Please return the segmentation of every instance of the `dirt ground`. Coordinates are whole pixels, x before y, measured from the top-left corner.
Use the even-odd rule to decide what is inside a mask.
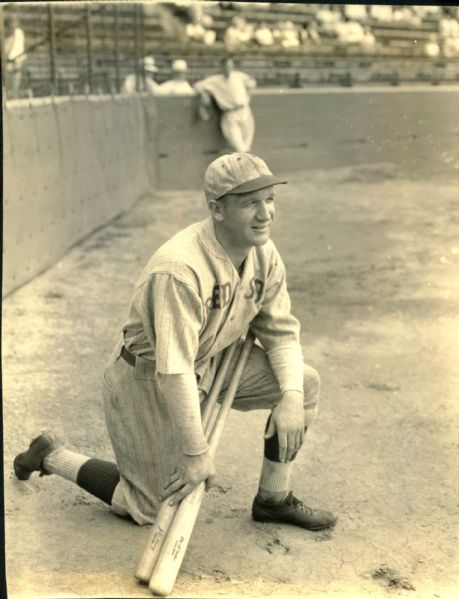
[[[294,310],[302,324],[304,359],[321,372],[323,387],[321,410],[296,461],[294,492],[311,505],[330,508],[340,515],[334,531],[314,533],[285,526],[254,523],[249,516],[262,458],[262,432],[267,413],[260,411],[247,414],[232,412],[217,459],[218,485],[207,494],[172,596],[177,597],[394,597],[456,598],[459,590],[457,480],[457,417],[459,345],[459,213],[457,180],[401,179],[393,164],[293,173],[289,185],[279,189],[274,238],[285,260]],[[200,192],[164,192],[141,198],[132,210],[92,235],[50,269],[3,302],[3,377],[7,577],[9,598],[62,597],[149,597],[149,590],[135,581],[134,571],[149,530],[112,515],[109,508],[70,483],[54,476],[17,481],[12,474],[12,459],[41,428],[51,428],[76,451],[111,460],[112,452],[104,424],[100,387],[101,370],[126,315],[132,286],[149,254],[176,230],[206,215]]]

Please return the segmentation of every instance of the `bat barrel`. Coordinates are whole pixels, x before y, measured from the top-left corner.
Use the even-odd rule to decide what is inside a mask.
[[[205,482],[198,485],[191,493],[184,498],[180,504],[168,534],[164,541],[159,557],[155,565],[149,585],[150,590],[154,593],[163,596],[169,595],[173,589],[177,575],[182,563],[199,511],[205,491]]]
[[[157,516],[153,525],[145,548],[138,565],[135,576],[139,581],[148,583],[151,577],[155,564],[160,552],[162,545],[176,513],[178,505],[169,506],[168,500],[162,503]]]

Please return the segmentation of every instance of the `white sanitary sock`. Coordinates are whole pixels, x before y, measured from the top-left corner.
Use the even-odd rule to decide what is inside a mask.
[[[270,499],[281,502],[287,495],[290,490],[290,478],[293,466],[293,462],[283,463],[271,461],[264,457],[260,479],[259,488],[259,493],[262,498],[266,499]]]
[[[83,464],[87,462],[90,458],[87,456],[73,452],[64,448],[58,448],[43,459],[43,467],[45,471],[62,477],[75,483],[76,483],[79,470]]]

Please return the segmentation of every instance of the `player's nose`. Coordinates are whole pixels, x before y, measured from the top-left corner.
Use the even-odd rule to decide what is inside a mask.
[[[259,221],[266,221],[271,220],[273,214],[273,210],[271,205],[269,205],[265,202],[260,202],[257,212],[256,216]]]

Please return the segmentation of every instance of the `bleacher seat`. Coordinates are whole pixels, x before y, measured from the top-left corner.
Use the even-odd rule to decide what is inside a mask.
[[[224,33],[234,15],[241,15],[254,26],[264,20],[268,25],[291,19],[296,25],[303,26],[314,20],[319,5],[283,3],[206,3],[206,12],[212,16],[214,29],[217,33],[217,40],[211,47],[195,41],[166,38],[162,29],[160,16],[154,5],[148,5],[140,15],[137,3],[114,3],[91,2],[88,9],[86,4],[60,3],[53,5],[56,38],[55,45],[56,93],[68,93],[69,88],[79,92],[88,85],[87,70],[87,9],[91,14],[92,85],[94,90],[110,91],[115,85],[115,57],[118,52],[120,80],[134,68],[137,60],[143,55],[154,55],[160,68],[157,77],[159,81],[169,78],[171,59],[183,56],[188,61],[190,79],[194,81],[217,71],[221,58],[225,56]],[[364,52],[359,44],[347,45],[337,41],[334,31],[322,25],[317,27],[321,40],[317,43],[307,42],[298,47],[281,49],[278,45],[262,47],[253,42],[238,53],[241,67],[254,75],[261,85],[297,85],[301,83],[341,81],[345,85],[343,73],[350,73],[352,81],[388,81],[398,70],[399,80],[416,81],[419,77],[438,76],[435,60],[424,57],[423,46],[432,34],[438,34],[441,13],[428,13],[415,25],[401,21],[384,21],[369,17],[360,20],[362,25],[370,27],[376,39],[376,45],[370,57]],[[36,94],[49,93],[51,69],[48,33],[49,14],[47,5],[30,3],[25,9],[15,3],[7,8],[19,14],[21,25],[26,35],[27,59],[22,94],[28,87]],[[456,81],[459,77],[459,58],[445,58],[441,73],[447,80]],[[140,25],[144,35],[136,41],[135,34]],[[116,41],[114,36],[115,15],[118,23]],[[424,60],[420,71],[419,60]]]

